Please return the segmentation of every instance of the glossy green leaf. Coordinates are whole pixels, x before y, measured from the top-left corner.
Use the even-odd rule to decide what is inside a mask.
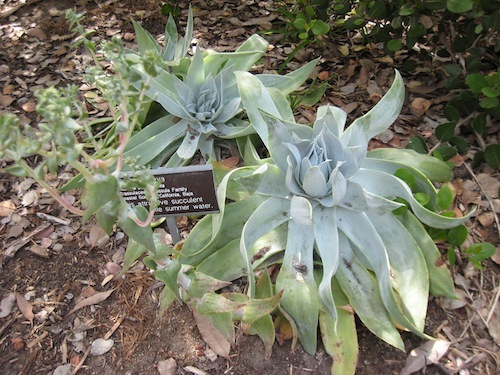
[[[473,5],[473,1],[471,0],[447,0],[446,4],[449,11],[453,13],[464,13],[472,9]]]
[[[487,164],[491,167],[497,169],[500,167],[500,145],[498,144],[493,144],[486,146],[486,147],[484,151],[484,158]]]

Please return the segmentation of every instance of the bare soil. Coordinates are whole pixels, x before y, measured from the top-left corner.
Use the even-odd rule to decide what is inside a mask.
[[[13,291],[27,298],[33,314],[31,323],[26,309],[14,307],[11,313],[0,319],[0,374],[156,374],[161,361],[173,358],[176,364],[172,374],[198,373],[247,375],[262,374],[330,374],[331,360],[320,344],[315,356],[307,355],[299,345],[292,351],[290,341],[275,345],[271,359],[264,359],[264,347],[258,338],[239,334],[229,359],[215,356],[202,339],[188,307],[176,304],[163,315],[159,309],[159,298],[162,287],[139,262],[122,278],[109,279],[111,263],[120,264],[127,239],[118,233],[106,238],[92,223],[82,227],[80,218],[71,216],[35,185],[27,184],[5,173],[0,173],[0,202],[14,202],[13,212],[0,218],[0,300]],[[61,86],[71,82],[80,85],[82,72],[87,61],[84,51],[70,49],[76,36],[69,32],[62,12],[73,7],[87,12],[86,25],[97,30],[96,38],[118,35],[133,44],[131,19],[139,20],[154,36],[162,33],[167,18],[160,13],[160,1],[138,1],[43,0],[32,2],[0,20],[0,81],[3,87],[0,109],[16,113],[27,123],[36,123],[33,91],[50,83]],[[489,259],[480,273],[465,262],[452,270],[466,302],[462,306],[431,297],[426,328],[427,334],[453,341],[450,351],[435,365],[430,365],[419,374],[494,374],[499,370],[499,348],[492,336],[493,325],[498,325],[499,266]],[[333,47],[327,51],[307,48],[292,65],[298,66],[304,61],[323,54],[321,69],[333,76],[333,89],[322,100],[347,108],[351,116],[357,116],[375,103],[377,94],[363,89],[363,75],[367,74],[379,88],[386,90],[394,66],[367,51],[345,58]],[[199,46],[233,50],[250,35],[266,26],[265,20],[249,26],[240,23],[269,16],[262,1],[194,1],[196,39]],[[359,357],[358,374],[398,374],[403,367],[409,351],[419,346],[423,341],[410,333],[402,333],[407,351],[402,352],[377,339],[358,321]],[[390,138],[378,141],[392,147],[402,147],[412,133],[429,134],[425,118],[407,104]],[[262,69],[274,69],[283,61],[290,45],[282,44],[276,38]],[[111,295],[98,303],[69,313],[82,297],[113,289]],[[104,355],[89,355],[91,341],[108,336],[115,341],[113,347]],[[475,222],[475,236],[499,244],[494,226],[485,227]],[[14,257],[3,256],[8,248],[24,238],[26,243],[18,249]],[[185,236],[192,224],[187,218],[181,218],[178,224]],[[14,0],[0,0],[1,10],[20,4]],[[418,78],[432,85],[438,78],[424,74]],[[63,170],[60,176],[54,176],[51,182],[55,187],[65,179]],[[486,169],[475,171],[498,178],[497,172]],[[425,115],[432,116],[442,110],[437,99],[434,110]],[[70,372],[58,372],[66,362],[72,365]],[[185,21],[187,3],[179,2],[182,12]],[[339,89],[356,82],[353,92]],[[310,120],[311,112],[303,111],[301,115]],[[472,177],[465,172],[460,184]],[[55,223],[53,217],[67,222]],[[490,321],[483,323],[491,311]],[[31,236],[42,227],[46,229]]]

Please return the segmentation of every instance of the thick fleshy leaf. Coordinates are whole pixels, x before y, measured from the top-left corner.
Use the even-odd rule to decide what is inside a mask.
[[[290,219],[290,201],[285,199],[270,197],[259,206],[253,213],[245,224],[241,233],[240,248],[241,254],[244,260],[246,271],[248,272],[249,284],[248,293],[252,299],[255,293],[255,286],[254,275],[249,254],[249,250],[257,240],[265,234],[276,228]]]
[[[474,214],[474,210],[467,215],[461,218],[453,218],[442,216],[425,208],[414,198],[412,193],[408,186],[400,179],[390,174],[379,171],[361,168],[357,174],[351,179],[358,183],[371,193],[382,196],[389,199],[393,199],[397,197],[403,198],[409,202],[414,213],[420,220],[431,227],[443,229],[449,229],[457,226],[465,222]]]
[[[366,152],[368,141],[375,136],[381,133],[385,130],[393,123],[400,113],[405,98],[404,91],[404,82],[399,72],[395,70],[395,78],[393,83],[388,91],[376,105],[376,106],[363,116],[357,119],[349,126],[341,137],[342,143],[346,146],[363,146],[363,152]]]
[[[391,345],[401,350],[404,350],[404,344],[398,331],[393,324],[392,320],[385,307],[380,295],[379,289],[376,281],[372,275],[355,257],[348,239],[342,233],[339,237],[340,243],[340,264],[336,274],[336,278],[340,284],[343,291],[347,296],[352,307],[365,326],[377,336]]]
[[[319,322],[321,333],[322,342],[326,352],[332,357],[333,361],[331,372],[332,375],[340,374],[345,375],[354,375],[356,370],[358,359],[358,349],[359,351],[357,336],[356,325],[354,313],[343,308],[336,308],[337,319],[334,318],[322,308],[320,309]],[[341,289],[336,279],[332,280],[335,299],[335,303],[339,306],[346,307],[350,303]]]
[[[423,337],[426,337],[407,316],[405,316],[398,305],[392,286],[391,274],[389,260],[387,255],[387,251],[381,238],[377,231],[365,213],[360,213],[338,207],[337,211],[339,228],[342,232],[349,240],[366,258],[369,261],[376,276],[381,296],[385,306],[392,318],[400,325]]]
[[[243,227],[253,212],[265,201],[266,198],[255,194],[253,196],[242,201],[232,203],[226,206],[223,214],[205,216],[193,229],[183,245],[181,255],[183,264],[197,265],[220,249],[224,247],[234,240],[239,240]],[[222,219],[221,223],[214,224],[215,218],[221,215]],[[214,236],[214,227],[217,226],[217,228]]]
[[[225,63],[232,66],[235,71],[248,71],[264,54],[267,50],[269,43],[263,38],[256,34],[252,34],[244,43],[239,46],[235,52],[225,53],[216,52],[212,51],[208,52],[204,58],[205,68],[207,72],[211,72],[214,74],[219,71],[220,67]]]
[[[424,174],[417,169],[404,163],[387,160],[371,158],[367,158],[363,164],[363,168],[376,170],[386,172],[393,175],[398,171],[403,170],[410,174],[413,181],[413,185],[411,188],[412,192],[422,192],[429,196],[433,209],[437,209],[436,196],[437,192],[434,186]],[[400,156],[404,158],[404,155]]]
[[[403,304],[403,309],[406,315],[410,317],[418,330],[423,331],[424,327],[427,310],[427,304],[429,292],[429,277],[425,260],[418,245],[411,235],[392,213],[388,213],[381,215],[367,212],[368,217],[381,238],[383,242],[388,255],[393,277],[393,283]]]
[[[329,189],[324,175],[318,166],[313,166],[309,168],[305,174],[304,179],[302,185],[303,190],[308,196],[316,198],[322,198],[328,193]]]
[[[127,145],[124,155],[124,158],[131,157],[135,158],[139,157],[139,165],[146,165],[155,158],[166,148],[175,141],[183,137],[187,129],[187,123],[183,121],[173,124],[173,116],[166,116],[150,124],[132,137]]]
[[[321,206],[317,206],[313,212],[314,233],[316,249],[321,259],[323,268],[323,276],[318,288],[319,297],[327,313],[331,315],[334,323],[336,324],[337,314],[332,289],[332,279],[337,270],[339,262],[339,242],[337,224],[336,207],[328,208]]]
[[[309,62],[298,69],[289,73],[285,75],[271,74],[259,74],[255,76],[261,81],[264,86],[268,87],[273,87],[281,91],[285,96],[296,90],[307,80],[319,61],[319,59],[316,59]]]
[[[430,181],[440,182],[449,181],[453,176],[453,171],[446,163],[434,157],[427,155],[418,153],[414,150],[406,149],[380,148],[369,152],[367,156],[370,158],[381,159],[398,163],[400,167],[409,166],[421,171]]]
[[[152,35],[145,30],[140,24],[133,20],[132,21],[136,38],[136,42],[139,49],[140,54],[143,55],[148,51],[153,51],[160,52],[160,46],[152,36]]]
[[[398,215],[397,217],[402,223],[418,244],[427,264],[428,272],[430,280],[430,291],[433,296],[445,296],[449,298],[456,298],[454,283],[450,271],[447,267],[440,252],[424,227],[415,217],[412,213],[408,211],[402,215]]]
[[[279,112],[271,96],[263,84],[253,75],[247,72],[235,71],[235,74],[238,86],[243,103],[245,109],[252,125],[266,146],[268,145],[268,131],[266,123],[262,115],[261,111],[263,111],[274,116],[279,117]]]
[[[287,246],[281,268],[276,281],[276,291],[284,291],[280,305],[288,313],[297,325],[298,337],[305,351],[312,355],[316,352],[317,342],[317,334],[320,302],[318,295],[318,288],[314,278],[313,250],[314,246],[313,224],[304,224],[304,219],[299,222],[291,219],[288,224],[288,231]]]
[[[318,108],[317,118],[313,125],[314,131],[314,136],[316,136],[325,128],[327,129],[338,138],[344,131],[347,116],[346,112],[341,109],[337,107],[331,106],[322,106]]]
[[[178,156],[183,159],[191,159],[194,155],[197,149],[198,149],[198,145],[200,140],[200,133],[198,132],[194,134],[190,132],[187,132],[183,140],[181,145],[177,151]]]
[[[286,187],[284,177],[279,169],[274,164],[264,164],[255,171],[252,175],[243,177],[240,179],[241,183],[249,194],[257,193],[262,195],[279,197],[284,198],[288,197],[290,193]]]
[[[124,260],[122,269],[120,273],[121,275],[125,274],[136,261],[143,255],[146,250],[145,247],[139,244],[132,240],[129,240],[128,243],[127,248],[124,255]]]

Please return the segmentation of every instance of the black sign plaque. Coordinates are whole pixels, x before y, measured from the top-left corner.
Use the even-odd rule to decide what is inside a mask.
[[[158,190],[158,195],[160,204],[155,211],[155,216],[176,216],[190,214],[200,214],[217,213],[219,210],[216,193],[215,180],[212,165],[202,165],[198,166],[191,166],[172,168],[157,168],[150,171],[161,184]],[[149,208],[149,203],[146,199],[142,189],[135,189],[131,191],[122,190],[122,194],[125,200],[133,206],[141,205]]]

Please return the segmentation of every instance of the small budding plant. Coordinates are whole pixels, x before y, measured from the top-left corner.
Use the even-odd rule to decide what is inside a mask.
[[[426,339],[424,326],[429,294],[455,298],[452,278],[428,230],[446,230],[462,225],[474,212],[459,218],[443,211],[442,194],[434,185],[452,178],[450,166],[441,160],[409,150],[383,149],[368,151],[368,140],[388,128],[399,115],[404,99],[404,82],[397,71],[391,89],[372,110],[346,127],[346,113],[334,106],[321,106],[312,125],[296,124],[287,95],[303,84],[313,70],[316,60],[287,75],[248,73],[250,69],[266,51],[267,42],[253,35],[234,54],[196,50],[188,56],[192,30],[191,11],[185,37],[179,37],[173,19],[168,19],[164,48],[138,24],[134,23],[139,51],[127,50],[118,39],[103,45],[104,56],[114,64],[114,75],[94,67],[92,80],[115,110],[110,119],[89,121],[75,97],[77,90],[53,88],[38,92],[38,110],[44,119],[37,128],[21,127],[15,115],[0,115],[0,156],[14,162],[4,170],[17,176],[34,178],[67,209],[89,221],[94,215],[98,224],[109,234],[118,226],[129,236],[122,275],[144,254],[143,262],[164,285],[160,302],[164,310],[176,300],[189,304],[198,319],[218,330],[228,349],[217,354],[228,356],[230,344],[235,342],[234,320],[242,321],[243,332],[260,335],[268,358],[271,354],[277,325],[291,327],[294,347],[298,339],[307,353],[316,353],[318,326],[326,352],[333,358],[332,374],[353,374],[356,368],[358,349],[354,313],[379,338],[404,351],[404,344],[397,329],[409,330]],[[221,208],[218,214],[208,215],[199,220],[184,243],[173,248],[165,244],[161,235],[150,228],[157,200],[157,183],[148,168],[185,165],[199,152],[207,163],[219,161],[219,146],[239,150],[244,166],[223,172],[217,193]],[[67,203],[59,192],[44,181],[45,172],[57,173],[60,166],[70,164],[80,176],[66,187],[83,186],[83,211]],[[143,188],[150,208],[129,206],[120,191]],[[219,291],[245,275],[248,280],[248,293]],[[25,159],[39,154],[43,162],[33,168]],[[72,25],[79,25],[79,16],[72,13]],[[110,123],[102,130],[96,127],[105,120]]]

